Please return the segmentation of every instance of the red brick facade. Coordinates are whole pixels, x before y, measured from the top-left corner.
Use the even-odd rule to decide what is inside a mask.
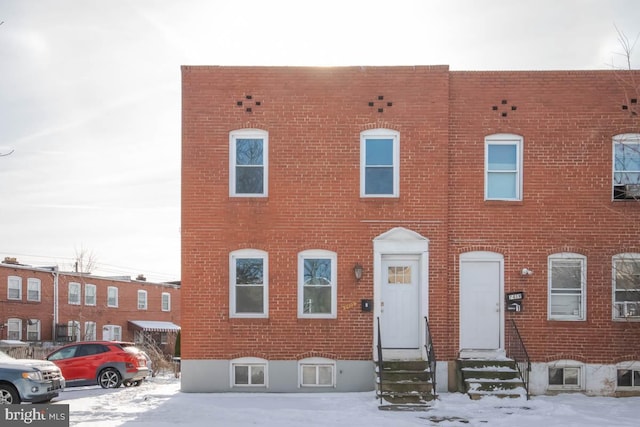
[[[479,250],[503,255],[504,292],[525,291],[522,313],[505,312],[501,321],[516,320],[533,361],[542,362],[565,359],[604,364],[627,360],[640,361],[640,322],[612,320],[612,256],[622,253],[640,253],[639,231],[640,201],[612,201],[612,139],[615,135],[640,132],[639,116],[630,114],[637,107],[617,72],[450,72],[447,66],[312,68],[280,67],[183,67],[182,256],[182,360],[230,359],[247,356],[276,360],[296,360],[313,355],[339,360],[371,360],[374,346],[375,312],[361,311],[361,299],[374,299],[374,238],[398,226],[428,238],[428,313],[438,360],[453,361],[459,353],[459,255]],[[360,197],[360,133],[372,129],[389,129],[400,134],[399,198]],[[330,319],[308,319],[298,316],[298,253],[313,248],[337,253],[337,316]],[[230,253],[240,249],[257,249],[269,254],[269,306],[267,318],[230,318]],[[256,128],[268,132],[268,197],[230,197],[230,131]],[[548,256],[566,251],[587,257],[584,321],[548,320]],[[485,200],[485,136],[508,133],[522,137],[522,196],[520,201]],[[364,277],[356,282],[352,269],[357,262],[364,266]],[[523,267],[534,271],[529,277],[521,274]]]

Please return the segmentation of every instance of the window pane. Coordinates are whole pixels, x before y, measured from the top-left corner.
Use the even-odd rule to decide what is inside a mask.
[[[241,313],[263,313],[263,286],[236,286],[236,312]]]
[[[304,259],[304,282],[305,286],[310,285],[324,285],[329,286],[331,283],[331,259],[309,259]]]
[[[564,384],[567,385],[578,385],[579,383],[579,369],[577,368],[564,368]]]
[[[319,366],[318,369],[318,377],[319,385],[332,385],[332,370],[333,370],[331,366]]]
[[[260,194],[264,192],[264,167],[238,166],[236,169],[236,193],[243,194]]]
[[[640,259],[636,260],[615,261],[615,270],[616,290],[636,290],[640,291]]]
[[[249,378],[248,373],[249,367],[247,366],[235,366],[234,371],[235,369],[235,384],[249,384]]]
[[[516,198],[516,183],[517,173],[493,173],[489,172],[487,178],[488,180],[487,197],[491,199],[512,199]]]
[[[264,378],[264,367],[262,366],[252,366],[251,369],[251,384],[260,385],[264,384],[265,383]]]
[[[580,316],[580,295],[551,295],[551,315],[566,316]]]
[[[640,387],[640,371],[634,370],[633,373],[633,386],[636,387]]]
[[[314,366],[303,366],[302,369],[302,384],[307,385],[312,385],[316,384],[316,370]]]
[[[366,145],[365,162],[367,166],[377,165],[392,166],[393,164],[393,139],[366,139]]]
[[[304,300],[304,313],[314,313],[331,314],[331,287],[305,287],[303,296]]]
[[[563,369],[561,368],[549,368],[549,385],[563,385]]]
[[[263,139],[236,139],[236,165],[263,165]]]
[[[517,149],[516,145],[499,145],[488,145],[488,169],[491,171],[513,171],[517,170]]]
[[[615,146],[615,171],[640,171],[640,144],[628,143],[617,143]]]
[[[367,167],[365,171],[365,194],[393,194],[393,167]]]
[[[236,260],[236,284],[263,284],[263,259],[259,258],[240,258]]]
[[[568,289],[581,290],[581,262],[578,260],[554,260],[552,263],[552,289]]]
[[[632,386],[632,371],[630,370],[623,370],[621,369],[617,371],[617,386],[629,387]]]

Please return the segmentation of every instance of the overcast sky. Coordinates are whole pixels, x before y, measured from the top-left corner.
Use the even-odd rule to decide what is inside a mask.
[[[624,66],[616,27],[633,40],[640,32],[640,0],[384,0],[290,0],[0,0],[0,29],[0,154],[13,150],[12,155],[0,157],[0,259],[14,255],[22,263],[41,266],[56,264],[70,270],[75,256],[83,251],[94,256],[97,274],[136,276],[143,273],[149,280],[164,281],[180,279],[180,83],[180,65],[449,65],[452,70],[607,69]],[[632,61],[637,69],[639,45]]]

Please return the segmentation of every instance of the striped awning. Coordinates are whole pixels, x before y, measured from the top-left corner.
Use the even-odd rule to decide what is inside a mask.
[[[180,326],[168,321],[160,321],[138,320],[129,320],[129,323],[135,327],[144,331],[155,332],[176,332],[180,330]]]

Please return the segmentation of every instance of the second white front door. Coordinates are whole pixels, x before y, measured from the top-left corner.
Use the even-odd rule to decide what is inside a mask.
[[[471,255],[461,257],[460,268],[460,349],[489,350],[495,350],[501,348],[501,293],[502,259],[494,256],[490,253],[483,253],[487,254],[485,260]]]
[[[381,323],[382,347],[386,349],[418,349],[420,344],[420,311],[419,307],[420,297],[419,274],[419,257],[395,256],[383,256],[382,260],[381,295]]]

